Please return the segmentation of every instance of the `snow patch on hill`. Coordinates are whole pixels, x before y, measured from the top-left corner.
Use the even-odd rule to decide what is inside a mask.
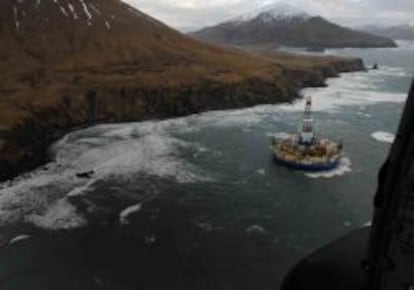
[[[305,20],[310,18],[311,16],[304,11],[297,7],[287,3],[279,2],[277,3],[269,4],[265,5],[261,5],[256,8],[250,13],[236,18],[234,21],[239,22],[249,21],[258,18],[265,21],[280,21],[292,19],[303,19]]]

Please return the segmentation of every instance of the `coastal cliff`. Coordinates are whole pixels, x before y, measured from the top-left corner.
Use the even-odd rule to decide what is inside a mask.
[[[226,83],[208,80],[193,85],[163,88],[146,88],[141,86],[97,84],[92,86],[63,88],[52,91],[42,88],[31,91],[19,91],[14,98],[22,98],[36,99],[39,94],[51,102],[46,105],[37,106],[29,102],[26,107],[24,103],[16,111],[13,105],[9,107],[9,114],[23,115],[15,125],[0,131],[0,180],[11,179],[20,173],[34,168],[47,161],[49,157],[47,151],[50,145],[68,131],[99,123],[141,121],[153,118],[165,118],[200,113],[205,111],[246,107],[261,104],[272,104],[292,101],[300,97],[299,92],[300,88],[324,86],[326,77],[336,77],[342,72],[365,70],[361,59],[332,59],[321,64],[316,64],[309,68],[285,68],[283,76],[268,80],[258,78]],[[0,106],[3,110],[7,110],[4,106]]]

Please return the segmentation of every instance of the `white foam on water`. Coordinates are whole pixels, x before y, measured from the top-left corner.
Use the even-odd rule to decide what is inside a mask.
[[[52,230],[65,229],[71,229],[81,227],[87,225],[87,220],[77,213],[76,207],[71,204],[66,198],[60,199],[51,206],[47,208],[45,212],[38,214],[33,214],[26,217],[26,220],[30,222],[39,227]]]
[[[200,173],[199,169],[179,157],[179,150],[183,148],[197,147],[197,144],[182,141],[165,133],[161,122],[154,121],[150,122],[99,126],[75,133],[63,139],[53,146],[57,162],[67,168],[72,168],[76,171],[94,171],[94,178],[101,179],[117,176],[135,178],[139,172],[158,177],[172,179],[180,183],[188,183],[212,180],[204,173]],[[82,136],[97,133],[100,137],[100,145],[94,146],[85,143]],[[90,136],[86,139],[90,140]]]
[[[337,109],[343,106],[364,106],[377,103],[401,103],[405,102],[407,96],[403,93],[399,93],[375,90],[379,81],[383,80],[382,75],[393,75],[393,76],[406,74],[399,69],[389,68],[384,68],[377,71],[361,72],[342,74],[340,78],[327,79],[328,88],[308,88],[303,90],[301,94],[308,96],[312,96],[315,110],[327,111]]]
[[[55,161],[45,166],[47,170],[40,169],[19,178],[14,181],[4,183],[0,188],[0,225],[4,225],[21,222],[31,222],[38,226],[50,229],[69,228],[86,225],[86,221],[80,216],[68,201],[56,203],[57,201],[66,197],[78,197],[84,195],[93,190],[94,185],[97,181],[116,176],[133,179],[141,173],[174,180],[180,183],[204,182],[213,180],[207,174],[180,158],[178,151],[180,147],[197,146],[197,144],[187,143],[174,138],[156,133],[138,138],[129,138],[120,130],[118,135],[112,133],[124,125],[111,125],[107,127],[101,126],[96,133],[94,128],[89,129],[88,133],[82,132],[76,132],[65,137],[53,146],[56,156]],[[76,173],[94,170],[93,179],[76,178]],[[135,124],[126,125],[128,132],[132,132],[131,127]],[[90,142],[93,134],[99,135],[93,138],[94,142]],[[111,137],[107,137],[100,130],[108,133]],[[98,141],[102,133],[100,145]],[[81,137],[86,135],[85,140]]]
[[[30,239],[32,237],[28,235],[20,235],[15,237],[9,241],[9,244],[14,244],[24,240]]]
[[[245,230],[246,233],[250,235],[252,234],[256,234],[263,235],[267,233],[267,231],[260,225],[254,225],[247,227]]]
[[[395,135],[391,133],[382,131],[379,131],[372,134],[371,133],[371,137],[378,141],[386,143],[390,143],[391,144],[393,143],[395,139]]]
[[[28,179],[13,183],[8,187],[3,188],[0,192],[0,225],[4,225],[23,221],[26,215],[36,212],[43,211],[52,203],[57,199],[65,195],[66,191],[70,189],[71,185],[70,178],[64,175],[54,174],[43,174],[40,171],[39,175],[34,174],[33,176],[28,177]],[[59,191],[53,190],[60,187]]]
[[[357,112],[357,115],[363,117],[367,118],[371,118],[372,117],[369,113],[361,112]]]
[[[350,159],[346,157],[342,157],[340,163],[337,168],[334,169],[329,171],[317,172],[309,173],[305,173],[305,176],[316,179],[317,178],[332,178],[345,175],[345,174],[350,172],[352,171],[351,166],[352,164]]]
[[[96,183],[97,180],[94,179],[87,182],[87,183],[77,187],[74,187],[70,192],[66,194],[66,197],[72,197],[81,196],[87,194],[87,192],[92,190],[93,189],[92,185]]]
[[[403,77],[411,77],[411,76],[410,72],[403,68],[399,67],[389,67],[385,66],[377,70],[375,70],[371,73],[378,75],[379,76],[384,76]]]
[[[133,180],[142,174],[173,180],[178,183],[208,182],[213,180],[209,175],[190,163],[180,156],[180,149],[194,148],[203,152],[207,149],[195,143],[185,142],[170,136],[165,131],[172,125],[167,121],[152,121],[141,123],[106,125],[98,126],[69,134],[52,146],[52,150],[55,156],[54,161],[44,166],[45,170],[39,169],[29,174],[24,175],[13,181],[6,182],[0,186],[0,225],[22,222],[29,222],[49,229],[70,228],[86,225],[86,220],[76,212],[76,209],[65,197],[79,197],[93,191],[95,182],[113,177],[120,177]],[[77,173],[93,171],[91,179],[78,178]]]
[[[256,113],[256,107],[252,108],[208,112],[184,118],[176,119],[171,123],[167,121],[164,125],[177,131],[186,132],[191,132],[198,131],[206,127],[225,128],[233,128],[237,127],[241,128],[245,132],[253,131],[255,126],[263,121],[263,115],[259,113]]]
[[[142,204],[140,203],[126,208],[119,214],[119,220],[120,224],[124,225],[129,224],[129,220],[128,217],[132,214],[140,211],[142,207]]]
[[[205,147],[201,146],[200,146],[197,148],[199,152],[204,153],[209,151],[209,149]]]

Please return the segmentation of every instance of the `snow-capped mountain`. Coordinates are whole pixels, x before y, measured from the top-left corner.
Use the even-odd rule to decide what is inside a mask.
[[[232,20],[235,21],[249,21],[258,18],[262,19],[264,21],[280,21],[298,19],[302,19],[304,20],[312,17],[304,11],[299,8],[289,4],[279,2],[277,3],[269,4],[262,6],[257,7],[251,12],[242,16],[237,17]]]
[[[211,42],[240,45],[261,44],[273,44],[286,46],[305,47],[393,47],[396,44],[390,39],[353,30],[334,24],[319,16],[312,16],[298,8],[288,4],[277,2],[277,3],[253,9],[252,13],[234,18],[212,27],[208,27],[193,33],[194,37]]]

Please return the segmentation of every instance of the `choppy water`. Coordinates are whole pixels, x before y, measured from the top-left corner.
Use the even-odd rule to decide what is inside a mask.
[[[212,112],[171,120],[98,126],[70,134],[52,146],[55,161],[27,175],[2,185],[0,192],[0,232],[5,240],[12,240],[12,246],[0,253],[0,289],[15,289],[16,283],[28,283],[32,289],[41,289],[46,284],[63,282],[66,278],[56,268],[57,279],[39,282],[26,271],[22,279],[1,280],[9,274],[10,262],[25,258],[25,268],[36,262],[25,256],[35,251],[47,256],[49,248],[67,248],[70,255],[80,259],[47,260],[45,268],[61,263],[82,273],[78,283],[98,288],[104,285],[115,285],[115,281],[125,280],[127,284],[113,288],[123,289],[139,283],[146,289],[246,289],[275,289],[288,269],[302,257],[324,244],[370,221],[372,212],[372,201],[376,186],[376,174],[386,156],[395,132],[414,70],[414,43],[403,41],[398,49],[349,49],[328,51],[332,54],[362,56],[368,66],[378,61],[380,70],[343,74],[341,78],[329,79],[327,88],[304,89],[303,94],[313,96],[318,132],[331,138],[341,139],[345,142],[346,155],[339,169],[323,174],[307,174],[278,167],[272,161],[268,137],[275,133],[296,131],[302,115],[303,101],[288,105],[265,105],[247,109]],[[78,178],[75,173],[95,170],[91,179]],[[61,234],[58,238],[47,236],[40,229]],[[122,258],[123,266],[111,267]]]

